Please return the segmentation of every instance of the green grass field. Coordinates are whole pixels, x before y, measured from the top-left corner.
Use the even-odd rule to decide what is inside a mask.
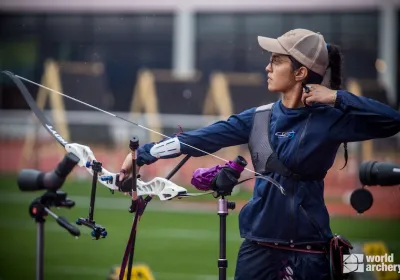
[[[139,225],[136,243],[135,262],[147,264],[151,268],[156,279],[161,280],[218,279],[218,270],[217,266],[219,233],[219,218],[215,211],[198,211],[194,208],[183,211],[171,210],[167,202],[160,203],[156,198],[149,205]],[[130,202],[128,198],[118,193],[111,195],[109,191],[99,183],[95,211],[95,221],[107,228],[108,234],[107,238],[95,241],[91,239],[90,230],[85,227],[80,227],[81,237],[76,239],[57,224],[53,218],[48,217],[45,226],[45,279],[69,279],[84,280],[106,279],[112,267],[120,264],[132,223],[132,215],[127,210]],[[0,243],[1,250],[0,259],[0,276],[2,280],[35,279],[36,229],[35,222],[28,216],[29,203],[43,192],[25,193],[20,192],[17,186],[15,176],[2,174],[0,182]],[[396,261],[400,264],[400,225],[399,221],[340,218],[332,218],[332,229],[346,236],[353,242],[375,240],[383,240],[395,255]],[[75,200],[76,206],[71,209],[51,209],[57,214],[66,217],[72,224],[79,217],[87,217],[89,206],[90,182],[75,182],[68,180],[62,190],[68,193],[69,198]],[[233,276],[237,252],[241,241],[238,232],[238,225],[237,221],[239,209],[235,209],[227,218],[228,233],[227,254],[229,263],[228,276]],[[203,196],[200,200],[205,203],[213,198],[205,199]],[[247,198],[249,193],[240,195]],[[193,201],[188,199],[184,202]]]

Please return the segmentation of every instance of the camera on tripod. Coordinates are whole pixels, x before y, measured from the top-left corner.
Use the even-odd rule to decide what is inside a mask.
[[[370,191],[368,191],[364,186],[385,186],[383,187],[400,185],[400,165],[392,163],[372,161],[362,162],[359,169],[359,179],[362,184],[362,188],[356,190],[352,193],[350,198],[350,202],[353,208],[360,214],[361,214],[370,209],[373,203],[373,197]]]
[[[46,192],[41,196],[34,199],[29,206],[29,213],[32,218],[34,218],[37,225],[36,276],[36,280],[42,280],[44,275],[44,227],[45,217],[49,215],[53,217],[61,227],[65,228],[72,236],[80,236],[80,231],[76,227],[69,223],[67,219],[61,216],[58,216],[49,209],[52,207],[57,207],[72,208],[75,204],[75,202],[67,198],[67,194],[59,190],[62,186],[66,178],[78,163],[80,158],[69,152],[56,167],[54,170],[47,172],[43,172],[38,170],[28,169],[21,170],[18,175],[17,183],[21,191],[26,192],[45,190]]]

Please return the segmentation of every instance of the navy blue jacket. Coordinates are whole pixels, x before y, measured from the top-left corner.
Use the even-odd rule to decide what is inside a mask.
[[[270,139],[272,147],[282,162],[292,171],[302,175],[325,174],[332,166],[338,149],[341,143],[388,137],[392,136],[400,131],[400,113],[388,106],[371,99],[354,95],[346,91],[338,91],[335,107],[318,103],[310,107],[291,109],[285,108],[280,100],[273,105],[270,126]],[[268,173],[267,175],[277,180],[285,188],[287,195],[282,195],[279,190],[267,181],[260,179],[256,179],[253,196],[242,209],[239,216],[240,237],[259,241],[300,244],[318,242],[326,242],[332,235],[329,223],[329,215],[324,202],[324,181],[296,181],[279,175],[275,173]],[[230,117],[225,121],[220,121],[203,128],[183,133],[178,135],[180,141],[205,151],[213,153],[225,147],[243,144],[247,144],[256,108],[252,108]],[[195,157],[206,155],[185,145],[181,145],[181,152]]]

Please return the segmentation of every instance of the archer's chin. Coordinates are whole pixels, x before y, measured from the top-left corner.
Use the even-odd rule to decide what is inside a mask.
[[[271,93],[275,93],[279,92],[277,89],[272,86],[268,85],[268,91]]]

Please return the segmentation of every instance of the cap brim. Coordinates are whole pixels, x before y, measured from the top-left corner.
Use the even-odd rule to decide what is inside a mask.
[[[287,55],[289,54],[282,46],[277,39],[273,38],[258,36],[258,42],[261,47],[262,48],[267,51],[273,53],[283,54]]]

